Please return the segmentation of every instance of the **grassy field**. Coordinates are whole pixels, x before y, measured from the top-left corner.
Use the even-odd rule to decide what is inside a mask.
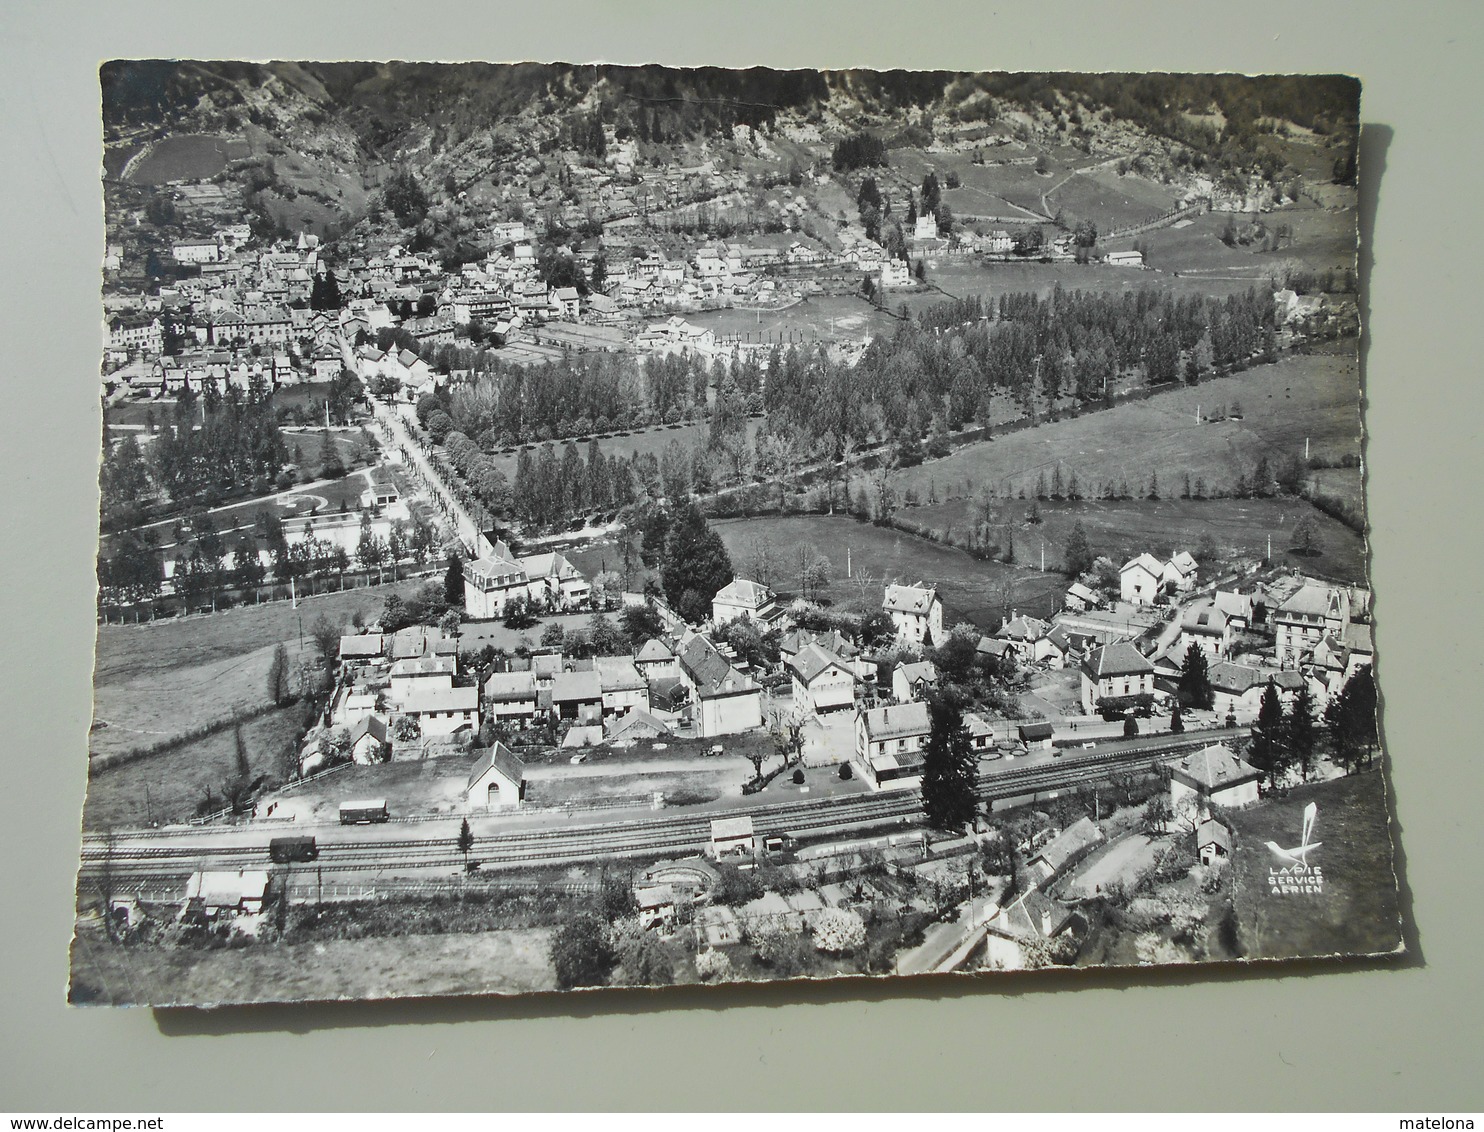
[[[658,458],[671,441],[676,441],[687,451],[697,443],[705,440],[710,429],[705,421],[674,426],[664,426],[637,431],[625,436],[601,438],[598,443],[606,458],[620,457],[628,459],[637,454],[652,454]],[[518,454],[495,454],[490,458],[509,481],[513,482],[518,462]],[[753,439],[763,422],[762,417],[747,421],[747,433],[749,440]],[[586,458],[587,442],[578,442],[579,451]],[[559,457],[566,440],[554,441]]]
[[[555,976],[548,958],[549,928],[453,935],[430,935],[256,946],[210,951],[112,946],[97,927],[82,927],[72,946],[72,1002],[101,1001],[119,1004],[215,1004],[477,994],[511,994],[555,989]]]
[[[1249,959],[1392,952],[1400,945],[1399,911],[1383,774],[1374,771],[1293,789],[1288,796],[1233,815],[1237,835],[1232,882],[1242,942]],[[1282,865],[1264,845],[1269,839],[1284,847],[1298,844],[1304,807],[1312,800],[1318,807],[1313,839],[1321,844],[1309,861],[1322,872],[1322,893],[1271,893],[1269,870]]]
[[[1307,206],[1281,209],[1261,215],[1264,225],[1273,232],[1280,223],[1293,226],[1294,239],[1269,252],[1260,244],[1228,247],[1219,238],[1229,220],[1245,223],[1251,217],[1222,213],[1208,213],[1193,220],[1188,226],[1157,229],[1138,236],[1146,251],[1146,263],[1162,272],[1203,272],[1257,280],[1270,274],[1280,276],[1289,265],[1313,269],[1354,267],[1356,251],[1356,213],[1352,210],[1328,210]],[[1109,242],[1108,248],[1119,249],[1129,246],[1131,238]]]
[[[841,516],[773,516],[713,522],[738,570],[747,573],[752,542],[760,537],[770,540],[782,564],[773,581],[774,588],[791,589],[797,587],[787,562],[796,547],[812,544],[831,561],[830,584],[823,594],[842,609],[860,611],[863,599],[855,581],[846,577],[847,556],[853,570],[868,570],[874,582],[865,599],[871,608],[879,607],[885,583],[924,581],[937,584],[944,603],[944,625],[967,621],[982,626],[998,622],[1002,612],[997,587],[1007,579],[1013,587],[1013,601],[1019,609],[1046,614],[1065,582],[1059,575],[1009,567],[998,563],[978,561],[962,551],[904,533]]]
[[[208,787],[220,798],[222,783],[236,774],[235,741],[231,728],[172,749],[96,772],[89,778],[82,825],[89,831],[142,826],[151,820],[159,822],[181,821],[193,816]],[[241,728],[253,776],[275,773],[277,757],[286,744],[296,741],[303,719],[303,707],[294,705],[244,722]]]
[[[1173,293],[1177,296],[1194,294],[1219,296],[1246,291],[1257,279],[1208,280],[1099,264],[1042,264],[1038,262],[968,262],[946,263],[927,270],[927,282],[949,296],[962,298],[977,295],[996,302],[1002,293],[1033,292],[1046,297],[1058,284],[1067,290],[1109,294],[1133,292],[1143,288]],[[894,312],[903,300],[912,312],[942,300],[944,296],[935,290],[907,296],[890,295],[888,305]]]
[[[294,790],[286,796],[292,802],[286,803],[300,822],[333,820],[341,802],[365,797],[387,797],[394,817],[451,812],[462,805],[462,794],[476,757],[461,755],[445,755],[436,758],[409,760],[366,766],[352,766]]]
[[[1114,170],[1100,169],[1074,175],[1047,198],[1054,210],[1064,210],[1068,222],[1085,219],[1093,221],[1101,231],[1146,222],[1167,213],[1176,203],[1174,195],[1167,189],[1136,175],[1119,176]]]
[[[966,446],[947,457],[896,473],[892,481],[900,494],[913,488],[924,501],[934,483],[941,499],[946,485],[971,483],[970,494],[985,485],[994,485],[999,494],[1034,493],[1039,475],[1050,478],[1059,463],[1066,478],[1075,470],[1085,494],[1097,483],[1127,481],[1134,492],[1147,485],[1150,472],[1157,474],[1162,495],[1178,494],[1185,473],[1204,479],[1208,490],[1230,489],[1238,474],[1250,474],[1260,456],[1274,462],[1303,454],[1307,437],[1312,455],[1334,459],[1359,452],[1359,373],[1352,343],[1341,343],[1350,352],[1296,356],[1196,386]],[[1227,411],[1235,401],[1241,404],[1243,419],[1208,420],[1214,411]],[[1198,408],[1204,423],[1195,423]]]
[[[702,312],[687,316],[687,321],[720,334],[741,334],[745,341],[779,342],[786,348],[791,335],[810,341],[823,340],[864,340],[876,335],[892,333],[897,321],[893,315],[877,311],[864,298],[849,295],[809,297],[786,309],[777,311],[730,309]],[[895,311],[897,296],[893,293],[890,308]]]
[[[176,180],[200,180],[210,178],[224,169],[228,160],[247,156],[248,148],[245,143],[209,135],[181,134],[166,138],[157,143],[133,171],[131,179],[136,184],[159,184]]]

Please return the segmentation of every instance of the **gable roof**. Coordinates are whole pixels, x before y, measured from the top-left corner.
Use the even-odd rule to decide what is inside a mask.
[[[607,737],[609,741],[646,736],[664,736],[672,733],[670,726],[652,712],[636,707],[612,722],[609,726]]]
[[[1161,577],[1163,573],[1163,565],[1149,553],[1145,552],[1126,562],[1120,569],[1120,574],[1126,573],[1135,568],[1141,568],[1157,578]]]
[[[497,702],[516,702],[536,699],[537,692],[534,675],[529,670],[518,672],[493,672],[484,684],[484,694],[489,700]]]
[[[657,638],[650,638],[640,649],[635,659],[637,663],[661,662],[675,659],[675,653],[662,641]]]
[[[926,733],[931,729],[928,705],[920,701],[897,705],[889,705],[868,710],[862,716],[862,723],[868,738],[877,741]]]
[[[851,669],[840,658],[811,642],[800,650],[786,662],[806,686],[823,673],[832,668],[837,668],[851,675]]]
[[[1230,829],[1222,822],[1214,818],[1207,818],[1198,825],[1196,833],[1196,842],[1198,850],[1208,844],[1215,844],[1229,853],[1232,847],[1232,835]]]
[[[341,636],[339,654],[342,659],[381,656],[384,647],[382,634],[359,634],[361,635]]]
[[[1094,679],[1125,675],[1143,675],[1154,671],[1153,664],[1128,642],[1117,642],[1095,650],[1083,662],[1082,669],[1090,677]]]
[[[762,607],[774,600],[773,591],[760,583],[747,579],[736,577],[714,595],[713,601],[725,604],[733,604],[755,609]]]
[[[375,714],[369,714],[360,718],[350,730],[349,735],[350,743],[353,748],[362,739],[369,735],[378,742],[384,745],[388,742],[388,733],[386,721]]]
[[[1102,842],[1105,838],[1100,829],[1085,815],[1043,846],[1030,860],[1042,860],[1055,871],[1060,871],[1077,855]]]
[[[525,767],[523,762],[505,745],[498,741],[475,762],[466,783],[466,793],[471,790],[482,777],[493,769],[497,773],[517,785],[523,781]]]
[[[479,705],[479,689],[475,687],[438,688],[416,689],[404,697],[401,709],[404,714],[424,714],[433,712],[458,711],[468,712],[477,710]]]

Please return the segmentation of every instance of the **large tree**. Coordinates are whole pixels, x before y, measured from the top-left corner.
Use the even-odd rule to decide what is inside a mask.
[[[1253,729],[1247,759],[1271,784],[1286,767],[1286,741],[1284,712],[1276,685],[1270,678],[1262,694],[1257,721]]]
[[[1094,557],[1085,528],[1080,520],[1075,523],[1067,542],[1064,553],[1064,571],[1068,577],[1076,578],[1091,569]]]
[[[1298,766],[1306,782],[1312,772],[1318,737],[1314,696],[1305,681],[1294,697],[1289,707],[1284,726],[1287,749],[1292,763]]]
[[[712,530],[694,503],[686,502],[675,509],[668,526],[660,569],[662,585],[669,605],[688,622],[699,623],[709,617],[712,597],[734,579],[733,566],[721,538]]]
[[[1330,701],[1325,711],[1325,722],[1330,738],[1335,761],[1349,773],[1364,759],[1369,759],[1370,753],[1378,741],[1375,685],[1370,665],[1359,669]]]
[[[1210,683],[1208,662],[1204,652],[1197,644],[1192,643],[1187,650],[1177,688],[1179,701],[1189,707],[1210,709],[1214,702],[1214,691]]]
[[[604,984],[618,962],[609,924],[596,912],[583,912],[567,920],[554,935],[550,948],[550,956],[560,989]]]
[[[963,697],[953,688],[944,688],[931,694],[928,700],[930,731],[925,751],[922,790],[924,810],[930,825],[939,830],[960,831],[973,820],[976,802],[975,785],[976,760],[969,735],[963,721]]]

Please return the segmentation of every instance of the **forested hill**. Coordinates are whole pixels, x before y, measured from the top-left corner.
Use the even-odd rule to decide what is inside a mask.
[[[989,121],[1008,112],[1086,108],[1185,143],[1241,141],[1266,118],[1322,131],[1355,129],[1360,83],[1349,77],[1203,75],[961,74],[939,71],[787,71],[751,69],[578,66],[562,64],[258,63],[139,60],[104,63],[100,73],[105,125],[114,133],[131,129],[217,129],[235,133],[246,121],[268,128],[276,119],[300,115],[349,127],[370,155],[392,162],[409,158],[403,147],[428,127],[446,145],[535,111],[546,117],[593,112],[625,132],[638,129],[638,116],[645,111],[667,137],[729,132],[734,125],[769,126],[786,110],[848,126],[851,113],[863,121],[909,111],[931,112],[956,122]],[[260,91],[283,102],[280,115],[253,94]]]

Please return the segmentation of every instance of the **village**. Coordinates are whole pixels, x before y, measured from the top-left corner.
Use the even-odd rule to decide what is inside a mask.
[[[686,133],[656,116],[577,110],[523,142],[469,142],[423,170],[379,168],[347,224],[292,218],[291,154],[212,156],[198,175],[139,180],[177,141],[118,127],[105,267],[99,645],[73,998],[109,998],[123,971],[151,1002],[169,1000],[168,956],[186,953],[230,983],[237,949],[276,957],[374,939],[477,933],[507,954],[479,975],[494,990],[1231,960],[1301,953],[1329,931],[1367,948],[1385,920],[1276,915],[1262,900],[1344,882],[1308,873],[1316,819],[1333,857],[1384,841],[1354,367],[1354,270],[1281,258],[1296,236],[1353,219],[1353,177],[1328,134],[1302,134],[1304,173],[1268,160],[1223,165],[1072,102],[1002,112],[993,128],[913,119],[893,158],[869,127],[801,114]],[[1065,210],[1055,194],[1072,184],[1140,199]],[[233,987],[246,1001],[273,997],[260,983]],[[397,991],[421,993],[415,962]]]

